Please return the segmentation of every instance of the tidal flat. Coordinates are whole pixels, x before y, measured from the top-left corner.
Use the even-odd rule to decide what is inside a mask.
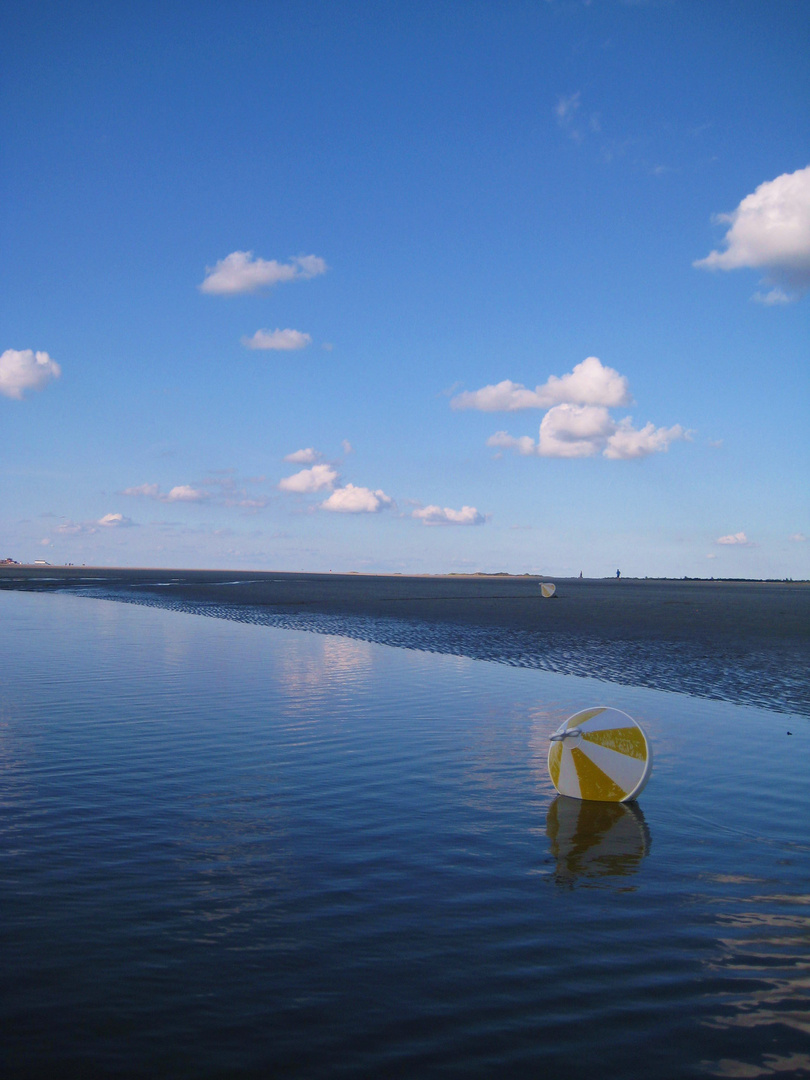
[[[0,603],[0,839],[2,1075],[7,1076],[226,1077],[581,1077],[806,1076],[810,1071],[810,879],[806,585],[749,587],[728,582],[701,592],[701,583],[559,583],[559,600],[539,600],[537,579],[386,579],[303,585],[294,574],[247,586],[257,575],[154,572],[37,570],[34,583],[9,567]],[[555,796],[546,767],[549,734],[573,711],[600,703],[622,708],[645,727],[656,755],[653,776],[637,805],[585,804]],[[776,697],[745,673],[759,655],[759,675]],[[626,678],[612,677],[624,654],[631,662]],[[248,588],[250,603],[233,603],[234,590]],[[645,605],[672,610],[645,620]]]
[[[776,582],[651,579],[562,579],[551,599],[541,598],[539,577],[499,575],[420,576],[220,571],[0,566],[0,589],[71,590],[86,595],[283,628],[335,634],[422,651],[437,652],[730,701],[810,716],[810,582]]]

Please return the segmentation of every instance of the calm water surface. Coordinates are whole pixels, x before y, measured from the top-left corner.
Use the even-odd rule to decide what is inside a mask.
[[[0,593],[0,1021],[0,1072],[5,1077],[570,1077],[805,1076],[810,1074],[810,728],[806,717],[457,657],[401,650],[345,637],[305,633],[60,594]],[[602,806],[555,798],[546,770],[548,736],[572,711],[595,703],[622,707],[646,727],[656,753],[653,777],[636,808]]]

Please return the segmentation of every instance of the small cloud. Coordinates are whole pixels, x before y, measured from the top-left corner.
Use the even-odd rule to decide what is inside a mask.
[[[810,287],[810,165],[803,169],[781,175],[773,180],[762,183],[730,213],[717,215],[715,220],[730,226],[723,241],[724,251],[713,250],[708,256],[693,263],[696,267],[714,270],[729,270],[744,268],[765,270],[774,285],[785,284],[798,294]],[[797,298],[776,287],[766,294],[757,294],[757,299],[766,304],[781,304]]]
[[[341,444],[344,455],[348,455],[352,453],[353,449],[352,444],[348,440],[344,439]]]
[[[307,333],[288,328],[283,330],[279,329],[272,331],[261,329],[256,331],[252,337],[242,336],[241,343],[248,348],[255,350],[266,350],[293,351],[303,349],[311,343],[311,336]]]
[[[346,513],[377,513],[394,505],[394,500],[388,496],[381,490],[373,491],[364,487],[359,487],[349,483],[344,487],[336,489],[321,505],[322,509],[333,512]]]
[[[626,405],[631,401],[627,378],[608,366],[603,365],[597,357],[587,357],[569,373],[560,377],[552,375],[541,385],[532,390],[509,380],[474,391],[462,393],[451,399],[451,407],[455,409],[474,409],[482,411],[515,411],[531,408],[547,409],[559,404],[598,405],[610,407]]]
[[[748,540],[745,532],[741,531],[737,533],[726,535],[718,538],[715,543],[719,545],[731,545],[751,547],[757,546],[754,542]]]
[[[94,524],[88,523],[79,523],[71,521],[65,521],[58,525],[55,531],[62,536],[69,535],[92,534],[97,531]]]
[[[716,559],[717,557],[716,553],[710,553],[706,555],[706,558],[710,560]]]
[[[498,431],[486,440],[486,445],[490,447],[502,449],[513,449],[520,454],[524,456],[531,456],[537,453],[537,447],[533,439],[529,436],[514,437],[510,435],[505,431]]]
[[[304,494],[331,489],[338,479],[338,472],[329,464],[317,464],[308,469],[304,469],[293,475],[282,479],[278,485],[279,489],[286,492]]]
[[[677,424],[669,428],[661,427],[656,429],[650,421],[641,429],[632,428],[632,419],[628,417],[619,422],[614,432],[608,439],[603,454],[607,458],[615,460],[625,460],[645,457],[653,453],[667,451],[671,442],[689,438],[689,433]]]
[[[24,350],[7,349],[0,356],[0,394],[21,401],[26,390],[37,391],[43,389],[52,380],[60,377],[61,367],[45,352],[28,349]]]
[[[52,546],[52,540],[48,538],[44,538],[39,541],[39,545],[47,547]]]
[[[176,485],[168,491],[162,491],[157,483],[147,483],[122,490],[124,495],[151,499],[166,504],[191,503],[209,503],[214,505],[254,510],[265,507],[268,503],[267,498],[248,495],[243,485],[263,482],[265,477],[253,477],[241,481],[235,476],[236,470],[232,468],[214,470],[196,486],[186,484]],[[125,519],[121,524],[128,523],[129,519]]]
[[[122,495],[151,498],[164,503],[183,502],[201,502],[210,499],[210,493],[202,489],[198,489],[188,485],[177,485],[168,492],[161,492],[158,484],[151,484],[148,483],[124,489]]]
[[[463,506],[459,511],[451,508],[441,508],[435,504],[412,511],[412,516],[422,521],[423,525],[456,525],[469,526],[482,525],[487,521],[486,516],[480,513],[476,508],[469,506]]]
[[[563,126],[569,124],[580,108],[581,104],[581,92],[578,91],[570,95],[559,95],[554,111],[559,123]]]
[[[235,251],[217,262],[214,267],[206,267],[206,278],[199,287],[204,294],[231,295],[254,292],[283,282],[308,279],[325,273],[328,268],[324,260],[318,256],[306,255],[293,258],[287,263],[280,263],[275,260],[265,260],[254,256],[252,251]]]
[[[318,451],[311,447],[298,450],[284,457],[285,461],[296,464],[312,464],[321,460],[323,455]]]
[[[203,490],[194,488],[188,485],[179,485],[174,487],[164,496],[160,496],[161,501],[170,502],[198,502],[207,500],[209,497],[209,493]]]
[[[322,349],[329,352],[333,351],[334,345],[330,342],[323,342],[321,346]]]
[[[793,302],[798,298],[796,294],[789,294],[778,286],[771,289],[766,293],[757,292],[751,297],[755,302],[763,304],[767,306],[774,306],[788,304]]]
[[[569,138],[578,144],[583,141],[585,130],[593,134],[599,134],[601,130],[601,118],[599,112],[593,112],[586,116],[580,114],[582,104],[581,90],[569,95],[559,95],[554,110],[558,126],[566,132]]]
[[[110,528],[131,527],[136,524],[131,518],[127,517],[120,513],[108,513],[98,520],[97,524],[101,526]]]
[[[793,542],[807,542],[807,536],[801,533],[795,533],[790,535],[789,540]]]
[[[242,498],[225,498],[223,502],[224,506],[235,507],[251,510],[264,509],[268,504],[269,500],[265,498],[252,498],[244,497]]]
[[[130,487],[123,490],[122,494],[128,496],[153,498],[157,499],[159,496],[159,485],[146,483],[141,485]]]
[[[69,536],[95,534],[99,531],[99,527],[106,528],[112,528],[131,527],[137,525],[132,519],[119,513],[110,513],[95,521],[76,522],[69,520],[64,520],[57,526],[55,531],[62,536]]]

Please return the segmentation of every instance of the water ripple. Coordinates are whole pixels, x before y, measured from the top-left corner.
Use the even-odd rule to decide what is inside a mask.
[[[406,649],[461,656],[512,666],[598,679],[626,686],[638,686],[764,708],[777,712],[810,716],[810,682],[806,673],[807,656],[804,646],[783,646],[779,652],[728,647],[714,648],[709,656],[703,643],[590,639],[586,637],[464,624],[436,623],[390,617],[290,611],[284,608],[174,599],[169,595],[134,594],[120,589],[93,587],[69,590],[74,594],[106,599],[251,624],[339,636]]]

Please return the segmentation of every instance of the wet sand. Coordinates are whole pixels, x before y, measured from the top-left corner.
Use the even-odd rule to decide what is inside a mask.
[[[638,642],[704,642],[709,649],[720,644],[762,649],[785,646],[810,647],[810,583],[647,579],[555,579],[558,593],[550,600],[540,597],[541,578],[526,576],[474,575],[427,576],[293,573],[207,570],[130,569],[42,566],[0,566],[0,589],[100,588],[134,596],[146,593],[175,600],[330,614],[383,617],[586,637],[592,640]]]

